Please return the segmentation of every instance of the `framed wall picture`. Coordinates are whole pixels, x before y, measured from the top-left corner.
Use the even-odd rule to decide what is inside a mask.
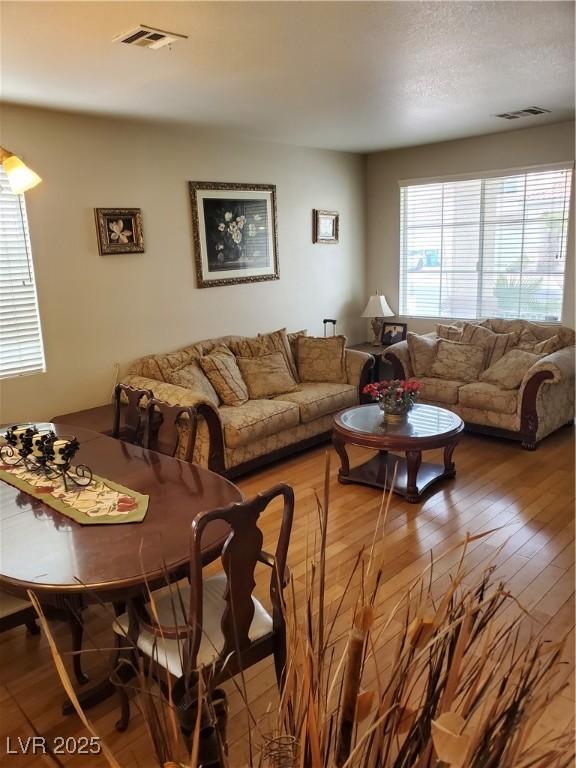
[[[406,339],[407,333],[407,324],[395,322],[390,323],[384,322],[382,328],[381,342],[383,346],[388,346],[397,343]]]
[[[209,182],[189,182],[192,207],[192,224],[197,276],[197,286],[201,288],[279,279],[277,235],[276,185]]]
[[[331,211],[313,209],[313,242],[321,244],[334,244],[339,242],[339,212]]]
[[[98,243],[100,255],[114,254],[141,253],[145,251],[144,245],[141,209],[137,208],[124,209],[110,208],[96,208],[95,215]]]

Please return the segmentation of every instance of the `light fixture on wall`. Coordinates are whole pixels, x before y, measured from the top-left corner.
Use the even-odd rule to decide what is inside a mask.
[[[376,294],[370,297],[361,317],[372,319],[371,325],[374,336],[373,345],[378,347],[381,343],[381,335],[383,323],[383,318],[392,317],[394,313],[389,306],[384,295],[379,295],[377,291]]]
[[[36,186],[42,181],[41,177],[32,170],[16,155],[0,146],[0,161],[7,175],[12,190],[14,194],[20,194]]]

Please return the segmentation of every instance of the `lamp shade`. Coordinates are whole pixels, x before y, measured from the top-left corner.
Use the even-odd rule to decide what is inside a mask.
[[[361,317],[366,318],[377,318],[390,317],[394,316],[394,312],[390,308],[386,300],[385,296],[377,294],[370,296],[370,297]]]
[[[7,175],[12,190],[14,194],[20,194],[34,187],[42,181],[41,177],[33,171],[18,157],[14,155],[10,155],[2,161],[2,165]]]

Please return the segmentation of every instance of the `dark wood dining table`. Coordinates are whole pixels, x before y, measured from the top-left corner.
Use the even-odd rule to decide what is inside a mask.
[[[89,466],[95,474],[149,496],[148,510],[143,522],[81,525],[8,483],[0,481],[0,588],[25,599],[28,590],[33,591],[42,604],[78,612],[87,602],[110,602],[120,604],[128,597],[142,593],[145,582],[153,589],[188,573],[191,522],[199,512],[242,500],[244,495],[230,481],[202,467],[188,463],[84,429],[55,423],[36,423],[39,429],[51,428],[59,436],[74,434],[81,444],[76,459]],[[203,553],[207,563],[219,555],[229,531],[225,522],[214,522],[206,531],[203,541]],[[86,706],[102,697],[84,696]]]

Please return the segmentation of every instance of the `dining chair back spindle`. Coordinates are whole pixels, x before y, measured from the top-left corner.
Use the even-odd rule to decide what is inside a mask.
[[[195,444],[197,427],[197,414],[196,409],[190,406],[170,405],[162,401],[153,398],[148,401],[146,412],[146,422],[144,436],[144,447],[175,458],[178,449],[180,433],[178,428],[187,420],[189,429],[189,437],[186,444],[186,453],[180,458],[185,461],[191,461]]]
[[[284,591],[290,580],[287,556],[294,512],[294,492],[287,484],[280,484],[247,500],[197,514],[192,524],[192,533],[189,584],[158,597],[152,596],[154,610],[149,610],[142,601],[130,600],[127,612],[116,620],[114,628],[125,653],[121,666],[126,664],[126,654],[134,668],[134,654],[142,655],[160,677],[168,673],[174,685],[178,680],[190,680],[200,668],[210,668],[213,674],[212,683],[217,684],[273,654],[278,685],[281,689],[286,662],[286,633]],[[230,532],[223,546],[221,558],[223,572],[203,578],[202,540],[206,530],[214,521],[223,521],[229,525]],[[262,550],[263,535],[258,525],[261,514],[277,498],[284,499],[281,524],[274,555]],[[271,613],[254,597],[255,572],[259,562],[270,568],[269,594]],[[118,685],[122,708],[121,718],[117,724],[118,730],[125,730],[129,720],[129,702],[124,685]]]
[[[153,399],[153,392],[149,389],[133,388],[124,384],[116,384],[114,392],[114,417],[112,437],[136,445],[142,444],[144,433],[144,425],[145,413],[141,405],[143,398]]]

